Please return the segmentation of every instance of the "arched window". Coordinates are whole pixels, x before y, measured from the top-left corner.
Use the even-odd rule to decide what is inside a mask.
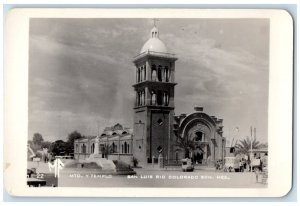
[[[94,142],[91,146],[91,154],[94,153],[95,146]]]
[[[157,105],[162,105],[163,103],[163,95],[162,91],[157,91]]]
[[[141,91],[140,94],[140,105],[143,105],[143,91]]]
[[[146,66],[144,66],[144,80],[146,80]]]
[[[124,144],[124,151],[125,149],[124,153],[126,154],[129,153],[128,149],[128,145],[126,141]]]
[[[112,146],[112,153],[117,153],[117,146],[113,141]]]
[[[164,92],[163,95],[163,102],[165,106],[168,106],[169,104],[169,97],[168,92]]]
[[[143,81],[143,77],[144,69],[145,68],[141,67],[140,77],[140,81]]]
[[[82,146],[82,153],[84,153],[85,155],[86,151],[86,145],[84,143]]]
[[[139,92],[140,96],[139,94],[140,98],[140,102],[139,100],[140,104],[138,105],[142,105],[142,92]]]
[[[125,142],[124,145],[124,153],[127,153],[127,142]]]
[[[165,74],[164,72],[165,76],[165,81],[168,82],[169,82],[169,71],[168,66],[165,66]]]
[[[196,132],[195,135],[196,133],[195,141],[204,141],[204,133],[202,132]]]
[[[156,95],[155,91],[152,90],[151,93],[151,105],[156,105]]]
[[[138,84],[138,77],[139,69],[140,68],[136,67],[136,81]]]
[[[158,81],[162,81],[162,66],[160,65],[158,66],[157,77]]]
[[[151,70],[151,80],[153,81],[157,81],[157,77],[156,66],[154,65],[152,65]]]
[[[143,90],[142,93],[142,104],[145,105],[145,90]]]
[[[130,153],[130,146],[131,145],[127,144],[127,153]]]

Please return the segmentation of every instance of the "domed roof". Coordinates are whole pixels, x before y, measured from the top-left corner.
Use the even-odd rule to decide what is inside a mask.
[[[157,28],[155,27],[154,26],[150,33],[150,38],[143,46],[140,52],[141,53],[143,53],[149,51],[165,53],[167,53],[167,49],[165,45],[159,38],[159,32]]]
[[[141,50],[140,53],[143,53],[149,51],[158,52],[167,53],[167,49],[165,45],[160,39],[156,38],[150,38],[144,45]]]

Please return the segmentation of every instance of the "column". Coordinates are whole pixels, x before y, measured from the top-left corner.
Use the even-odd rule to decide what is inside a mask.
[[[136,83],[138,83],[138,67],[136,67]]]
[[[207,162],[207,149],[208,145],[205,145],[204,149],[204,153],[203,158],[206,164]]]

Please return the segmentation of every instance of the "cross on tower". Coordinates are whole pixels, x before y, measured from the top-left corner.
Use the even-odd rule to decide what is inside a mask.
[[[153,23],[156,28],[156,22],[160,20],[156,18],[151,19],[153,20]]]

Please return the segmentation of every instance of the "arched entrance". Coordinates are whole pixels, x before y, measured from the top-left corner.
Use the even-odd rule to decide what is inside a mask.
[[[196,165],[197,164],[202,164],[203,162],[203,152],[195,151],[194,154],[193,159]]]

